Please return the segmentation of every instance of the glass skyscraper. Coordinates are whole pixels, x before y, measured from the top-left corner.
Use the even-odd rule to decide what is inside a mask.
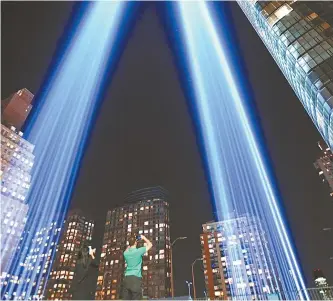
[[[328,145],[333,149],[333,28],[333,6],[331,1],[258,1],[252,0],[250,1],[238,1],[240,6],[277,63],[316,126]]]
[[[19,243],[26,222],[28,211],[27,196],[30,188],[32,169],[34,162],[34,145],[24,139],[21,129],[32,107],[31,103],[34,96],[31,92],[24,88],[18,91],[8,98],[1,101],[1,160],[0,177],[1,181],[0,206],[0,267],[1,277],[7,273],[9,269]]]

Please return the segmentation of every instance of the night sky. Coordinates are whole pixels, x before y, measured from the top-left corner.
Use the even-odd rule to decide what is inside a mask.
[[[212,220],[212,210],[210,198],[194,130],[172,51],[168,47],[166,34],[157,14],[155,3],[149,3],[140,14],[122,55],[102,106],[85,155],[72,202],[72,208],[79,208],[96,221],[95,246],[100,247],[103,231],[106,211],[117,204],[122,204],[124,196],[133,190],[150,186],[161,185],[170,191],[171,223],[171,237],[188,236],[188,240],[177,242],[174,251],[174,266],[176,295],[187,295],[185,280],[191,279],[191,264],[196,258],[201,256],[199,236],[202,223]],[[333,261],[328,258],[333,255],[333,235],[322,231],[324,227],[333,227],[332,217],[333,205],[326,185],[321,182],[312,164],[318,155],[316,143],[320,137],[304,109],[261,41],[235,2],[230,3],[243,58],[254,93],[268,147],[273,163],[290,224],[309,285],[313,287],[311,269],[322,268],[332,285],[333,281]],[[25,87],[36,94],[42,82],[64,26],[70,15],[73,3],[68,2],[2,2],[2,50],[2,64],[1,95],[2,99],[21,88]],[[203,296],[204,282],[198,263],[196,273],[198,295]]]

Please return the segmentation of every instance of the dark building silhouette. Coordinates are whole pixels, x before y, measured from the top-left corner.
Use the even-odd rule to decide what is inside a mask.
[[[29,114],[32,107],[32,101],[34,96],[27,88],[23,88],[1,102],[1,122],[9,128],[13,126],[19,131],[20,131],[24,124]]]

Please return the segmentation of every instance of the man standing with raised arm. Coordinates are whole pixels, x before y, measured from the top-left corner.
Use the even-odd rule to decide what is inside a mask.
[[[143,235],[137,236],[139,237],[131,236],[129,239],[129,245],[125,251],[124,256],[127,267],[126,268],[124,280],[123,285],[123,291],[122,298],[125,300],[140,300],[142,297],[142,287],[141,289],[142,281],[142,259],[143,255],[151,249],[152,243]],[[137,241],[142,240],[147,244],[143,247],[137,248]]]

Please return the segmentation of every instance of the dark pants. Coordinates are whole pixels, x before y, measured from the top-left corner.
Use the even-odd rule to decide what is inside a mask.
[[[142,279],[138,277],[134,276],[125,276],[124,279],[123,286],[122,299],[125,300],[141,300],[142,298],[142,288],[141,283],[142,285]]]

